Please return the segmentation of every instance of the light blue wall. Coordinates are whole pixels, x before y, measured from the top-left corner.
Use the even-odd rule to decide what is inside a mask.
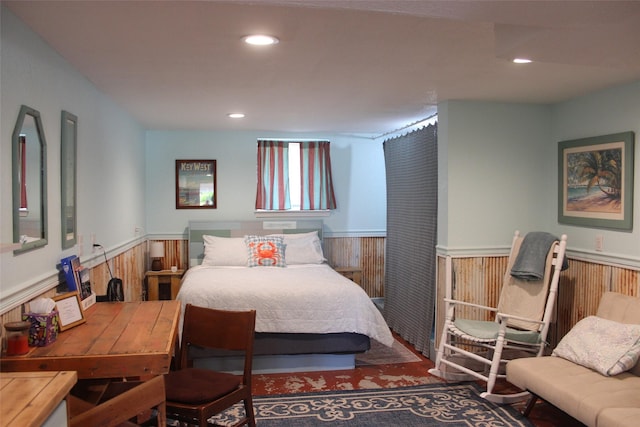
[[[492,252],[508,247],[513,230],[518,229],[524,232],[536,229],[547,230],[558,235],[565,233],[569,236],[569,250],[575,255],[599,261],[609,261],[640,268],[640,173],[635,172],[634,225],[633,231],[620,231],[570,226],[557,221],[558,164],[558,141],[634,130],[637,140],[640,134],[640,82],[634,82],[594,93],[552,106],[458,101],[443,102],[439,106],[439,219],[438,242],[440,251],[452,254],[470,252]],[[596,234],[604,237],[604,252],[595,252]],[[640,166],[640,150],[636,141],[635,159],[636,171]]]
[[[146,186],[147,204],[147,233],[154,235],[183,235],[189,220],[203,219],[214,220],[255,220],[254,211],[256,187],[256,141],[261,138],[279,138],[326,139],[331,141],[331,157],[334,186],[338,208],[323,220],[328,234],[339,235],[349,234],[384,235],[386,228],[386,189],[382,143],[369,139],[336,135],[251,132],[148,131],[146,146],[147,172]],[[175,210],[175,159],[215,159],[217,163],[217,210],[185,209]]]
[[[439,216],[438,244],[444,251],[453,252],[504,247],[509,245],[514,230],[519,229],[523,232],[548,228],[550,214],[555,202],[555,187],[547,188],[546,178],[555,168],[555,152],[550,145],[550,107],[524,104],[510,104],[479,102],[449,101],[439,105]]]
[[[145,216],[144,193],[145,168],[144,147],[144,130],[124,111],[98,90],[9,11],[3,7],[1,11],[0,84],[1,91],[0,154],[0,242],[4,244],[12,242],[11,185],[11,135],[21,104],[28,105],[41,113],[47,145],[48,215],[49,242],[46,247],[15,256],[10,251],[0,254],[0,311],[7,305],[26,298],[58,282],[57,267],[62,257],[72,254],[83,254],[85,259],[91,256],[91,235],[108,250],[115,250],[136,240],[135,226],[144,227]],[[61,250],[60,160],[60,123],[62,110],[66,110],[78,116],[78,232],[85,244],[65,251]]]
[[[634,183],[635,193],[633,209],[633,231],[617,231],[561,225],[556,225],[571,235],[571,244],[588,255],[603,255],[615,258],[614,261],[640,266],[640,142],[640,81],[637,82],[603,90],[553,106],[552,122],[550,127],[553,147],[556,148],[559,141],[603,135],[628,131],[635,131],[635,166]],[[595,249],[596,234],[604,237],[604,252],[596,254]],[[553,170],[550,185],[557,181],[557,170]]]

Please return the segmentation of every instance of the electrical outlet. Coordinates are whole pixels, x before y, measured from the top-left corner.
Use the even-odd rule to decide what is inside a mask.
[[[596,235],[595,248],[596,251],[601,252],[603,251],[604,243],[604,236],[602,235]]]

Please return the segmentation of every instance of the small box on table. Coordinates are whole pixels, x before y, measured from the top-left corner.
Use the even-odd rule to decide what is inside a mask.
[[[57,309],[54,309],[53,311],[47,314],[33,313],[25,313],[21,316],[23,320],[32,322],[29,331],[29,346],[36,346],[41,347],[53,343],[57,338],[59,327],[59,319]]]

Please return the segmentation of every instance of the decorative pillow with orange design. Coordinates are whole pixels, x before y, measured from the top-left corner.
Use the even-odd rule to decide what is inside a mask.
[[[263,266],[286,267],[285,256],[285,245],[282,237],[255,236],[245,236],[245,240],[248,250],[248,266],[250,267]]]

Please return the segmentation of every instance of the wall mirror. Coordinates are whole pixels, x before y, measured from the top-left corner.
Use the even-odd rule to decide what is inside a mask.
[[[12,136],[12,153],[13,181],[12,185],[13,199],[13,242],[21,244],[20,248],[13,251],[17,254],[47,245],[47,180],[46,141],[39,111],[23,105],[20,110]]]
[[[62,248],[66,249],[75,245],[77,241],[76,196],[76,189],[77,185],[76,181],[77,141],[77,117],[66,111],[62,111],[61,118],[61,212]]]

